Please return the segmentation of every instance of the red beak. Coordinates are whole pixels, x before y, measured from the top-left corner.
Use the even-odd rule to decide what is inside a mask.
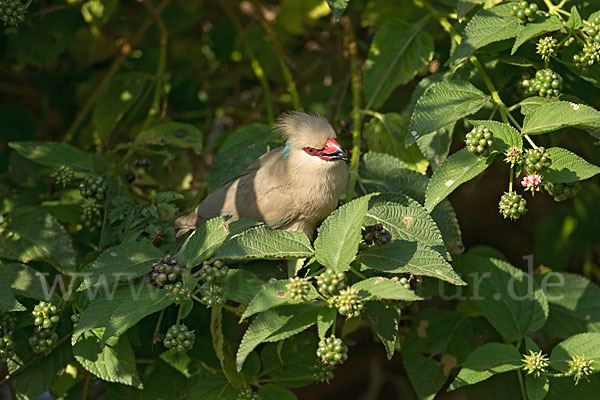
[[[335,139],[328,139],[323,149],[321,157],[328,160],[347,160],[347,152],[339,145]]]

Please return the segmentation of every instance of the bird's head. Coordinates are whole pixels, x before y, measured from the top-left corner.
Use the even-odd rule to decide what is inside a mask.
[[[287,140],[284,152],[284,158],[288,158],[291,154],[305,155],[328,162],[347,160],[347,152],[337,143],[335,132],[327,120],[323,117],[318,115],[299,112],[290,112],[281,116],[275,126]]]

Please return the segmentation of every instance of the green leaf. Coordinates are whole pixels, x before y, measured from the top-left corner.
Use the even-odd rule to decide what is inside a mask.
[[[541,288],[534,282],[532,277],[505,261],[493,258],[469,254],[457,256],[454,262],[454,266],[468,284],[467,288],[474,295],[470,299],[482,312],[495,329],[511,342],[519,340],[525,335],[539,330],[545,323],[548,316],[548,303]]]
[[[349,269],[350,263],[356,255],[361,237],[361,226],[367,212],[368,206],[368,202],[374,194],[370,194],[356,199],[348,203],[337,209],[323,221],[317,238],[315,241],[316,260],[323,265],[338,271],[344,271]]]
[[[96,101],[92,114],[92,122],[99,135],[106,140],[126,113],[136,104],[142,95],[144,90],[152,79],[152,75],[140,72],[126,72],[114,76],[106,86]]]
[[[268,310],[259,314],[253,321],[246,331],[243,337],[237,352],[236,362],[238,371],[240,371],[247,357],[260,343],[274,341],[278,341],[287,338],[306,329],[315,323],[319,314],[321,308],[310,304],[302,304],[283,306]]]
[[[421,243],[409,242],[401,240],[395,240],[388,244],[379,248],[373,247],[361,252],[359,256],[359,261],[369,267],[379,271],[391,273],[402,273],[429,276],[446,281],[455,285],[465,285],[465,282],[454,271],[450,265],[439,252]]]
[[[423,174],[425,173],[429,164],[423,157],[419,149],[415,144],[407,148],[405,145],[408,128],[408,119],[401,115],[396,113],[388,113],[384,114],[376,113],[374,117],[364,126],[363,135],[367,142],[369,150],[373,152],[389,153],[401,160],[411,169]]]
[[[426,68],[433,56],[434,46],[432,37],[427,33],[422,31],[425,21],[411,26],[399,19],[389,19],[377,31],[370,47],[363,75],[363,84],[365,99],[367,109],[378,109],[383,105],[396,88],[409,82],[415,77],[418,72]]]
[[[469,22],[466,26],[462,34],[461,42],[452,55],[449,62],[453,63],[457,61],[461,61],[470,56],[478,49],[491,43],[515,37],[520,33],[523,28],[518,22],[517,18],[510,15],[510,10],[513,4],[509,3],[500,5],[487,9],[483,9],[476,14]]]
[[[484,157],[478,157],[471,153],[465,148],[463,148],[449,157],[434,173],[429,182],[427,187],[425,203],[425,209],[431,211],[438,203],[444,199],[459,186],[480,174],[490,165],[493,160],[494,156]]]
[[[224,297],[235,302],[248,305],[263,287],[263,282],[252,272],[242,269],[231,269],[227,274],[223,284],[224,292]]]
[[[527,398],[530,400],[543,400],[548,393],[550,387],[548,378],[544,375],[537,376],[530,374],[526,375],[525,383]]]
[[[398,327],[401,316],[400,308],[394,305],[385,304],[375,301],[368,301],[365,306],[365,311],[363,315],[379,338],[383,344],[386,351],[387,359],[391,360],[395,351],[398,332]]]
[[[561,20],[556,16],[552,15],[544,20],[544,21],[525,24],[523,29],[519,33],[516,39],[511,51],[511,55],[514,54],[521,45],[531,39],[546,33],[555,31],[559,30],[563,28],[563,24]]]
[[[342,16],[344,12],[344,11],[348,5],[349,0],[327,0],[327,3],[332,12],[334,16],[334,22],[338,22]]]
[[[484,3],[484,0],[458,0],[457,7],[457,14],[459,21],[463,18],[474,8],[478,5]]]
[[[247,386],[244,374],[237,370],[232,349],[229,343],[225,338],[222,327],[223,323],[222,322],[222,306],[213,306],[211,310],[211,314],[210,331],[214,349],[217,356],[221,364],[222,369],[229,382],[236,387],[243,387]]]
[[[188,400],[203,400],[207,399],[224,400],[237,400],[239,392],[239,390],[230,385],[226,378],[223,374],[215,374],[196,378],[196,382],[187,395]]]
[[[337,315],[337,310],[334,308],[322,308],[319,313],[317,321],[317,325],[318,335],[321,340],[325,338],[329,329],[333,324],[336,319]]]
[[[550,366],[558,371],[565,372],[569,370],[568,361],[576,357],[585,356],[588,360],[593,360],[592,367],[592,374],[600,372],[600,333],[583,333],[571,337],[558,344],[554,347],[550,356]]]
[[[518,369],[522,366],[521,355],[517,349],[512,345],[496,343],[488,343],[476,349],[470,354],[455,380],[453,381],[447,391],[451,391],[463,386],[471,385],[485,380],[496,374],[502,373]]]
[[[589,124],[600,124],[600,112],[589,106],[563,101],[556,101],[541,106],[525,116],[522,132],[524,134],[535,135],[554,131],[564,127],[572,126],[579,127]]]
[[[465,81],[454,80],[456,81],[444,81],[436,83],[429,88],[418,100],[411,116],[409,127],[409,135],[407,135],[407,146],[413,143],[423,136],[435,132],[452,124],[460,119],[476,112],[482,108],[490,98],[470,83]]]
[[[71,240],[64,227],[49,214],[39,207],[20,207],[8,214],[7,222],[0,234],[0,257],[21,261],[27,263],[31,261],[43,261],[49,263],[60,271],[69,272],[75,272],[75,254]]]
[[[126,335],[111,338],[106,341],[106,346],[102,347],[100,343],[104,332],[103,327],[85,332],[77,341],[73,346],[73,354],[75,358],[86,370],[104,381],[119,383],[143,389],[143,385],[137,373],[134,353]]]
[[[537,96],[533,96],[525,99],[518,103],[520,107],[522,115],[528,115],[541,106],[557,101],[544,97]]]
[[[455,123],[453,122],[433,132],[422,135],[416,139],[417,146],[424,156],[427,161],[431,164],[433,170],[436,170],[439,166],[447,157],[450,150],[450,146]]]
[[[422,300],[420,296],[416,295],[412,290],[408,289],[398,282],[393,281],[390,279],[382,277],[373,277],[358,282],[351,287],[358,291],[362,301],[377,300],[381,299],[413,301]]]
[[[569,18],[567,23],[569,27],[573,30],[577,30],[581,28],[583,25],[581,17],[576,6],[572,6],[571,9]]]
[[[158,125],[153,126],[141,132],[136,138],[136,142],[145,145],[164,145],[193,149],[198,155],[202,148],[203,135],[201,131],[194,125],[176,122],[165,122]]]
[[[504,154],[510,147],[514,146],[518,148],[523,148],[523,140],[521,134],[513,127],[507,124],[496,121],[488,120],[470,120],[469,122],[476,127],[481,126],[487,128],[492,132],[495,146],[495,150],[502,154]]]
[[[280,305],[289,304],[298,304],[304,301],[301,299],[293,299],[287,295],[287,290],[286,285],[290,282],[289,278],[284,280],[275,280],[271,281],[261,289],[261,291],[254,297],[241,317],[242,320],[247,318],[255,314]],[[319,296],[314,286],[310,285],[310,292],[306,300],[311,300],[315,299]]]
[[[84,171],[88,172],[93,170],[92,155],[82,151],[75,147],[66,143],[54,142],[23,141],[19,142],[10,142],[9,146],[15,150],[24,157],[39,164],[52,168],[56,168],[65,165],[77,171]]]
[[[215,257],[219,259],[228,260],[276,259],[291,259],[306,258],[312,256],[314,252],[309,240],[304,233],[291,231],[279,230],[273,230],[264,225],[249,229],[232,238],[228,241],[220,248]]]
[[[265,344],[261,352],[261,358],[263,371],[269,371],[269,376],[274,382],[287,387],[300,387],[308,385],[312,383],[312,368],[317,360],[317,358],[314,351],[307,351],[307,349],[316,349],[318,344],[317,336],[312,332],[304,332],[287,339],[282,343],[271,343]],[[326,308],[332,310],[336,313],[335,309]]]
[[[105,344],[108,339],[114,336],[120,336],[144,317],[165,308],[171,304],[173,300],[166,297],[165,291],[146,284],[135,284],[130,280],[128,285],[112,291],[103,291],[99,296],[94,298],[89,305],[81,314],[81,318],[72,336],[72,343],[76,343],[77,339],[85,332],[95,328],[106,327],[102,338],[101,347]],[[95,295],[92,291],[87,291],[91,297]]]
[[[46,280],[44,275],[32,268],[22,264],[15,264],[0,264],[0,273],[3,278],[2,280],[8,283],[10,286],[14,295],[17,295],[38,300],[43,300],[47,298],[47,293],[51,284]]]
[[[152,270],[152,264],[165,254],[163,251],[153,246],[147,242],[142,241],[138,242],[128,242],[109,248],[92,263],[82,271],[87,274],[82,284],[81,289],[88,289],[93,286],[102,286],[106,288],[115,282],[130,280],[146,274]]]
[[[461,254],[464,250],[464,246],[462,242],[462,233],[458,222],[457,217],[452,205],[448,199],[445,199],[434,207],[430,215],[438,227],[442,236],[446,249],[453,254]]]
[[[587,179],[600,173],[600,167],[589,163],[577,155],[565,149],[557,147],[547,149],[551,157],[552,163],[548,171],[544,175],[545,178],[554,183],[565,183],[574,182]]]
[[[261,400],[295,400],[298,398],[290,390],[282,386],[274,384],[267,384],[260,387],[258,391]],[[339,1],[344,1],[342,0],[336,0]]]
[[[591,332],[600,332],[600,287],[586,278],[577,274],[553,272],[549,274],[536,277],[536,281],[544,290],[549,303],[550,311],[544,330],[555,337],[566,338],[578,333]]]
[[[18,302],[15,298],[11,290],[10,281],[5,280],[4,274],[3,278],[0,282],[0,311],[4,312],[15,311],[24,311],[25,307]]]
[[[420,204],[411,198],[399,195],[387,201],[382,195],[382,201],[377,200],[369,210],[364,221],[368,225],[380,223],[390,232],[394,240],[403,240],[416,242],[420,242],[437,250],[443,253],[443,241],[440,232],[432,218]]]
[[[277,143],[274,135],[269,126],[262,124],[250,124],[237,129],[227,138],[217,153],[215,160],[211,167],[207,180],[209,191],[212,191],[239,175],[258,158],[272,149]]]

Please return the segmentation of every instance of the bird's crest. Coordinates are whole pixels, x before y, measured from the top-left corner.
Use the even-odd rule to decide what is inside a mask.
[[[308,146],[316,148],[322,148],[328,139],[335,138],[335,133],[327,119],[320,115],[301,112],[289,112],[280,117],[274,127],[287,141],[286,145],[287,155],[292,147],[303,147]]]

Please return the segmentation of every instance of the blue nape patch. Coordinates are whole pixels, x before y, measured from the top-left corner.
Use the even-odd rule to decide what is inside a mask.
[[[291,145],[290,141],[287,141],[283,152],[283,158],[286,159],[290,156],[289,155],[291,149]]]

